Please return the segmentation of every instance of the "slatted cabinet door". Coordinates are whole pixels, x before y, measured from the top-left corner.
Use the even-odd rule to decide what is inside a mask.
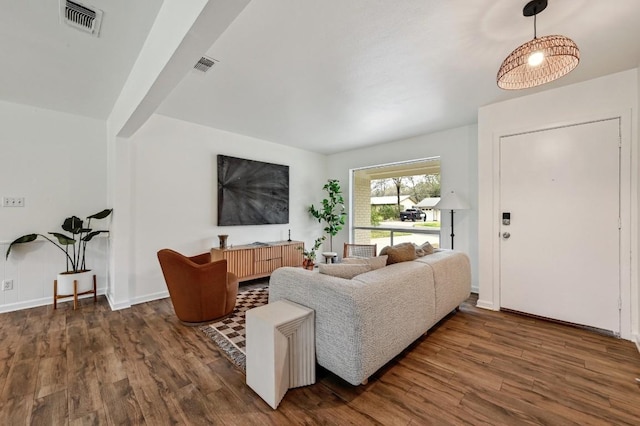
[[[269,275],[274,270],[282,266],[283,266],[282,251],[282,246],[270,246],[268,247],[262,247],[254,250],[254,275]]]
[[[303,262],[303,258],[302,251],[304,248],[304,244],[301,242],[291,242],[290,244],[282,246],[282,258],[283,266],[301,266]]]
[[[269,244],[268,246],[258,246],[250,245],[238,246],[224,249],[216,248],[211,249],[212,261],[226,259],[228,263],[228,270],[236,275],[240,281],[244,281],[268,276],[276,269],[283,266],[302,266],[302,249],[305,243],[297,241],[284,241]]]

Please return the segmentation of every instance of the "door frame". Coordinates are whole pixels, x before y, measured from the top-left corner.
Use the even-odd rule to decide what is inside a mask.
[[[569,121],[539,124],[516,129],[508,129],[494,133],[492,142],[493,178],[492,233],[493,237],[492,250],[493,298],[491,306],[484,305],[487,301],[479,302],[478,306],[496,310],[500,309],[501,305],[500,296],[500,172],[500,141],[502,137],[548,130],[606,120],[618,119],[619,123],[621,147],[620,156],[620,213],[621,219],[620,242],[620,294],[621,300],[620,323],[620,337],[630,340],[632,328],[632,307],[633,301],[638,299],[638,294],[631,286],[631,277],[637,275],[637,271],[633,267],[632,257],[637,262],[638,256],[631,251],[632,243],[636,242],[637,228],[637,209],[633,207],[632,202],[634,198],[632,192],[633,184],[632,179],[637,179],[637,171],[632,170],[631,143],[631,111],[625,111],[577,118]]]

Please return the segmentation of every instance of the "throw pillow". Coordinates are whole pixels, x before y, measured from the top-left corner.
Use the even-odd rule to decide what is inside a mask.
[[[374,257],[366,258],[343,258],[342,262],[345,264],[366,264],[371,266],[371,270],[379,269],[386,266],[388,255],[382,255]]]
[[[425,242],[425,243],[419,246],[415,244],[414,245],[417,257],[422,257],[426,255],[432,254],[434,252],[434,248],[432,246],[429,242]]]
[[[386,253],[388,257],[387,261],[387,265],[408,261],[414,260],[417,258],[416,251],[412,243],[404,243],[389,247]]]
[[[434,249],[432,245],[428,242],[425,242],[419,247],[424,251],[425,255],[433,254],[434,253]]]
[[[371,266],[367,264],[350,264],[343,263],[339,264],[319,264],[319,273],[347,279],[350,279],[358,275],[372,270]]]

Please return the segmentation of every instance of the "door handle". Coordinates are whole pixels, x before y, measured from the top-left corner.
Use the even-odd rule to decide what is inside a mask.
[[[508,232],[504,232],[502,235],[503,238],[505,239],[509,239],[510,237],[510,233]]]

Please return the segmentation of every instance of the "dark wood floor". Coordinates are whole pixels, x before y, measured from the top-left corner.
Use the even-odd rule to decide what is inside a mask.
[[[277,412],[270,408],[244,384],[244,377],[197,328],[185,327],[176,320],[169,299],[137,305],[130,309],[112,312],[103,297],[96,305],[84,299],[76,312],[69,303],[62,303],[57,311],[44,307],[0,315],[0,425],[96,424],[226,424],[237,425],[260,424],[383,424],[387,425],[464,424],[539,424],[554,425],[577,424],[640,424],[640,387],[634,380],[640,376],[640,356],[632,343],[582,330],[513,314],[476,309],[473,299],[371,378],[367,386],[352,387],[325,370],[319,370],[317,384],[288,391]]]

